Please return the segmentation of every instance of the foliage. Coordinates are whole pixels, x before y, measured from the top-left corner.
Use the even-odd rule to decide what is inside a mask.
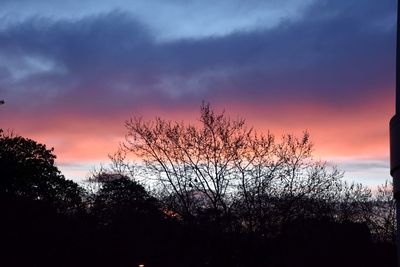
[[[148,194],[143,186],[134,181],[133,181],[126,177],[122,176],[115,178],[114,179],[102,180],[100,190],[96,193],[92,209],[94,214],[102,221],[102,224],[109,224],[118,220],[129,220],[131,218],[137,221],[146,218],[160,215],[156,199]]]
[[[17,196],[32,200],[39,200],[50,204],[63,212],[72,212],[80,207],[82,190],[77,184],[69,180],[66,180],[55,165],[56,156],[52,153],[54,149],[47,149],[45,145],[36,142],[30,139],[10,134],[0,133],[0,169],[2,173],[0,181],[0,194]]]

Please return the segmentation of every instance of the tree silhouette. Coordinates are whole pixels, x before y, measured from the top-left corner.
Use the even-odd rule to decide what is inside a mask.
[[[72,212],[80,207],[82,190],[77,184],[70,180],[66,180],[55,165],[55,161],[56,157],[53,153],[53,149],[47,149],[45,145],[40,144],[30,139],[10,134],[5,134],[0,131],[0,168],[1,172],[0,187],[0,195],[7,196],[14,196],[31,200],[36,200],[45,202],[63,212]]]
[[[307,131],[299,138],[289,134],[277,142],[272,134],[260,134],[248,127],[243,119],[232,120],[224,112],[217,114],[208,104],[203,103],[200,110],[200,125],[196,126],[164,120],[160,118],[146,122],[139,118],[132,119],[126,123],[128,132],[127,139],[123,147],[123,152],[132,152],[145,163],[140,165],[143,173],[149,178],[155,179],[165,203],[177,211],[184,217],[188,218],[206,214],[218,221],[231,220],[236,216],[246,231],[263,231],[276,232],[266,228],[276,227],[300,216],[320,216],[322,211],[328,213],[328,202],[332,200],[340,188],[342,172],[334,168],[330,168],[323,162],[317,162],[312,159],[312,146]]]
[[[55,164],[54,151],[30,139],[11,134],[0,133],[0,207],[2,218],[0,225],[1,236],[9,245],[5,251],[5,266],[53,266],[55,261],[62,259],[64,266],[136,266],[140,263],[150,266],[288,266],[394,266],[394,251],[395,215],[390,185],[386,184],[374,192],[360,184],[349,184],[343,180],[343,172],[312,157],[313,145],[307,132],[299,137],[288,134],[277,140],[271,133],[258,134],[241,119],[232,120],[224,113],[216,114],[208,104],[202,104],[199,125],[187,125],[159,119],[146,122],[139,118],[127,122],[128,135],[123,148],[111,157],[111,165],[92,174],[85,190],[72,181],[65,179]],[[128,162],[130,151],[136,155],[133,162]],[[336,255],[334,260],[325,262],[332,255]],[[150,183],[139,183],[139,177]]]
[[[143,160],[146,166],[145,171],[146,175],[156,178],[163,191],[175,198],[175,208],[182,216],[189,217],[193,216],[197,209],[206,208],[213,209],[216,213],[229,214],[232,200],[230,200],[231,190],[235,185],[234,177],[235,161],[247,137],[251,133],[251,129],[246,129],[244,120],[232,120],[223,114],[215,114],[208,104],[203,104],[201,108],[200,127],[175,123],[158,118],[152,122],[144,122],[141,118],[132,119],[125,124],[128,130],[127,140],[124,148],[128,151],[133,152]]]
[[[236,175],[238,176],[239,184],[235,200],[235,209],[247,231],[262,231],[264,235],[278,234],[281,227],[285,224],[300,217],[309,218],[329,215],[329,202],[333,200],[341,183],[342,173],[334,167],[330,168],[323,162],[312,160],[312,144],[306,131],[301,138],[289,134],[283,136],[279,142],[270,134],[266,137],[255,136],[246,142],[245,151],[236,159]]]
[[[396,220],[395,201],[393,197],[393,184],[386,182],[378,187],[378,190],[375,195],[372,202],[367,200],[370,208],[368,213],[370,219],[368,222],[372,233],[376,240],[380,242],[389,242],[395,244],[396,234]]]
[[[143,186],[134,181],[124,176],[107,174],[103,174],[96,178],[100,179],[101,183],[99,191],[95,194],[93,206],[92,210],[99,218],[102,224],[107,225],[114,222],[128,220],[133,220],[137,221],[147,219],[161,215],[158,205],[157,200],[148,193]],[[107,176],[109,178],[103,178]]]

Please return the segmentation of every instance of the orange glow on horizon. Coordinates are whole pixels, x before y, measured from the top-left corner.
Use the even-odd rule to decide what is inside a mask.
[[[364,105],[340,109],[307,103],[285,104],[265,107],[259,104],[231,103],[224,105],[227,115],[234,119],[240,116],[246,119],[248,126],[253,126],[259,132],[269,131],[278,138],[285,133],[292,133],[300,136],[304,130],[308,131],[315,146],[314,156],[322,159],[352,157],[364,158],[369,157],[386,157],[389,151],[388,140],[388,122],[394,111],[392,107],[386,103],[391,101],[389,97],[383,97],[379,99],[373,99]],[[15,129],[16,133],[33,139],[55,149],[58,164],[65,164],[79,162],[108,161],[108,155],[118,150],[119,143],[124,141],[125,130],[124,125],[125,120],[135,116],[145,115],[144,119],[152,119],[157,116],[186,123],[197,124],[200,103],[197,107],[190,108],[165,110],[153,107],[148,107],[139,114],[109,114],[108,116],[84,115],[78,117],[69,114],[55,115],[47,115],[46,120],[27,117],[17,117],[4,123],[8,128]],[[222,109],[218,105],[211,103],[219,113]]]

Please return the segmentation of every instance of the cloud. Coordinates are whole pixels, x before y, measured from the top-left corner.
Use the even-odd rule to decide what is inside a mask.
[[[373,188],[378,185],[385,183],[387,181],[392,181],[389,172],[389,158],[378,158],[374,159],[362,158],[345,158],[343,159],[332,159],[340,168],[346,170],[345,179],[351,182],[362,183]]]
[[[221,0],[216,2],[211,0],[193,1],[172,0],[168,1],[156,0],[140,1],[118,0],[111,1],[103,0],[88,0],[84,1],[74,0],[65,1],[55,0],[38,0],[33,3],[25,0],[13,1],[0,1],[0,15],[11,21],[20,21],[31,16],[41,16],[64,19],[77,19],[102,13],[107,13],[113,10],[120,10],[136,18],[155,32],[157,40],[164,41],[186,38],[201,38],[209,36],[223,36],[238,30],[253,30],[260,27],[267,28],[272,28],[278,25],[284,19],[296,20],[302,17],[305,11],[315,0],[287,0],[283,2],[275,0],[264,1],[258,0],[245,1],[235,0]]]
[[[308,129],[332,147],[338,144],[323,136],[327,128],[339,135],[344,145],[350,145],[376,148],[374,141],[378,139],[382,148],[384,139],[380,124],[391,111],[388,102],[393,95],[395,62],[395,1],[309,1],[303,5],[293,0],[294,9],[274,1],[250,1],[242,6],[235,1],[226,13],[220,13],[231,1],[223,1],[214,8],[207,0],[199,11],[192,13],[193,21],[184,13],[197,7],[194,1],[186,7],[177,0],[168,7],[160,2],[153,8],[138,7],[138,14],[129,9],[109,11],[115,7],[101,3],[86,13],[71,15],[77,6],[67,6],[64,14],[47,1],[41,1],[37,7],[28,5],[22,9],[25,13],[14,20],[10,18],[15,2],[2,2],[4,15],[0,22],[0,97],[7,99],[7,105],[1,107],[0,120],[5,127],[19,127],[37,132],[68,128],[71,121],[95,121],[100,128],[105,117],[104,126],[113,131],[110,121],[115,120],[119,123],[133,115],[168,111],[174,113],[196,112],[199,104],[203,98],[223,107],[232,106],[253,115],[256,120],[269,121],[275,129],[294,126]],[[216,21],[216,27],[207,32],[207,25],[220,15],[223,19]],[[329,128],[345,124],[346,132]],[[265,9],[274,11],[264,18],[259,16]],[[364,128],[376,136],[370,134],[360,137]],[[372,123],[356,122],[356,117]],[[370,146],[362,145],[363,140],[370,142]],[[116,8],[127,4],[121,0]],[[236,23],[241,15],[244,20]],[[81,130],[90,135],[90,130]],[[98,139],[105,133],[100,131]]]
[[[251,100],[255,98],[264,101],[286,98],[307,101],[316,99],[329,105],[346,104],[363,101],[379,88],[388,88],[393,84],[394,72],[394,26],[392,5],[370,3],[366,4],[355,1],[331,1],[314,5],[300,22],[286,21],[276,28],[234,32],[226,36],[178,40],[166,43],[158,43],[153,32],[129,14],[117,12],[91,16],[76,20],[60,20],[37,17],[10,26],[0,32],[0,58],[2,58],[0,88],[18,95],[22,90],[31,98],[32,94],[42,93],[67,100],[75,105],[99,105],[100,110],[105,100],[112,105],[119,105],[121,99],[137,99],[129,104],[144,101],[159,103],[191,98],[196,102],[202,98],[225,99],[235,97]]]

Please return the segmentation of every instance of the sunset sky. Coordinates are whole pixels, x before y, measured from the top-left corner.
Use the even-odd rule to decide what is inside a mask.
[[[107,162],[107,154],[114,152],[125,136],[124,121],[137,115],[150,119],[159,116],[169,119],[191,121],[196,120],[202,100],[208,101],[217,110],[224,110],[232,117],[243,117],[259,131],[270,131],[279,137],[284,133],[300,134],[307,128],[315,145],[315,156],[338,166],[346,172],[346,178],[373,186],[390,179],[389,170],[388,122],[394,111],[395,67],[396,0],[205,0],[199,1],[177,0],[164,1],[94,0],[0,0],[0,99],[5,99],[7,104],[0,106],[0,127],[54,147],[58,165],[67,178],[79,181],[95,166]]]

